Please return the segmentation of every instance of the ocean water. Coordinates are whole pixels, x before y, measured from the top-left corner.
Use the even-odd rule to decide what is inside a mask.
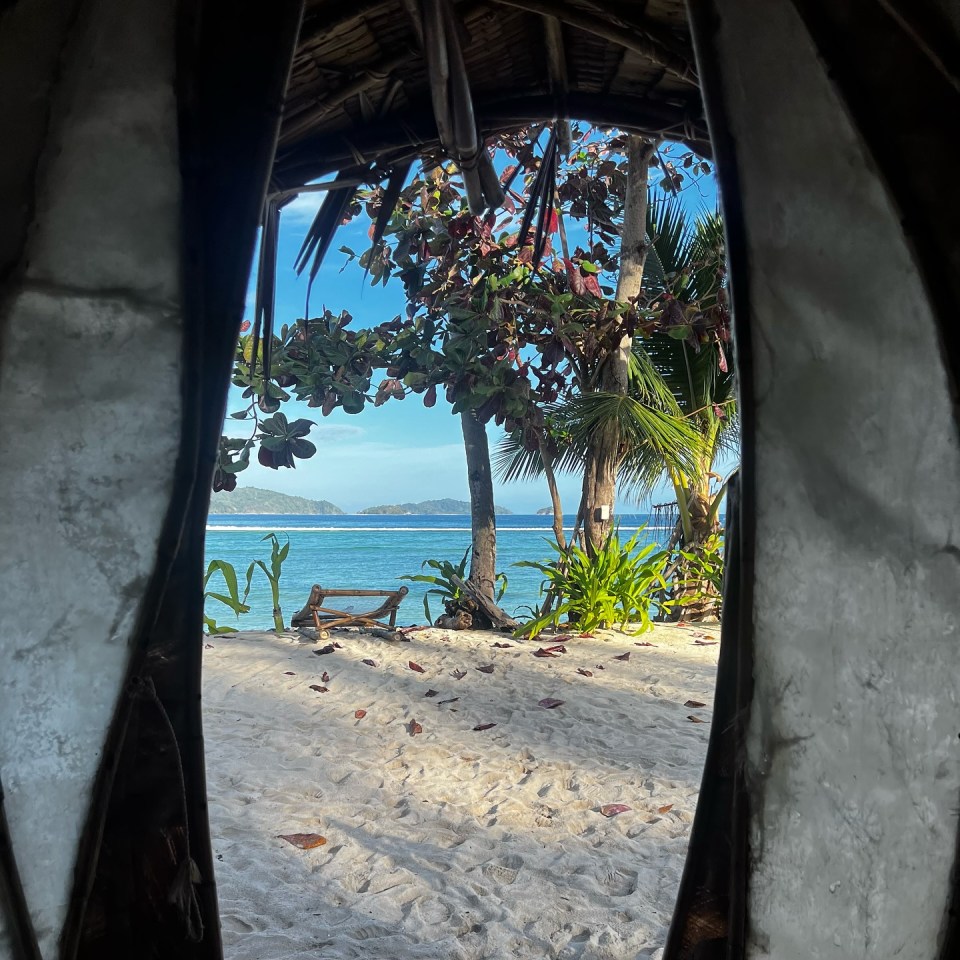
[[[291,546],[281,574],[281,606],[286,623],[304,605],[314,582],[333,588],[395,589],[405,583],[411,591],[400,607],[398,624],[425,623],[422,599],[429,586],[398,580],[402,575],[420,573],[422,562],[429,558],[459,561],[471,543],[469,516],[395,516],[209,515],[206,536],[206,560],[221,559],[234,563],[243,590],[245,572],[251,561],[260,557],[269,565],[270,543],[261,539],[273,531],[283,544],[288,536]],[[509,613],[522,615],[539,600],[541,576],[537,571],[512,565],[521,560],[547,560],[556,555],[544,541],[552,537],[552,517],[546,516],[511,515],[498,517],[498,570],[507,574],[508,587],[501,604]],[[248,602],[252,610],[237,621],[229,609],[218,603],[208,601],[207,610],[221,624],[247,629],[272,628],[272,604],[269,584],[260,570],[255,570]],[[621,540],[626,539],[653,518],[640,514],[619,516]],[[644,539],[666,542],[670,528],[646,526]],[[430,608],[433,619],[443,612],[440,601],[434,598]],[[215,574],[208,589],[222,588],[219,576]]]

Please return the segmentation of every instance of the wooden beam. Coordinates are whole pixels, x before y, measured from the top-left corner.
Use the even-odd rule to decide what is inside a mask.
[[[290,189],[335,171],[349,172],[363,162],[386,164],[435,152],[440,148],[429,102],[413,104],[404,114],[352,129],[315,135],[290,145],[278,155],[274,170],[274,189]],[[708,131],[698,99],[686,105],[597,94],[569,93],[566,104],[570,117],[632,132],[686,143],[694,151],[707,158],[712,157]],[[492,136],[503,131],[554,119],[556,114],[556,100],[551,94],[537,94],[524,97],[479,101],[474,106],[483,136]]]
[[[665,68],[672,74],[680,79],[694,84],[698,83],[695,63],[692,57],[688,59],[678,55],[650,37],[651,26],[647,22],[625,21],[619,17],[612,21],[600,7],[595,13],[551,0],[490,0],[496,4],[503,5],[557,19],[564,23],[625,48]]]

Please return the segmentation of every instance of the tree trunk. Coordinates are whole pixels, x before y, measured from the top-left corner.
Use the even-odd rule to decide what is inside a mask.
[[[471,506],[472,545],[469,580],[479,592],[492,601],[494,597],[496,554],[496,525],[492,476],[490,465],[489,450],[485,425],[479,422],[472,411],[466,410],[460,414],[465,448]]]
[[[567,547],[563,529],[563,516],[561,500],[553,467],[553,459],[545,440],[541,436],[539,444],[542,464],[550,495],[553,519],[553,530],[556,541],[562,551]]]
[[[639,297],[647,252],[646,235],[646,219],[649,164],[657,148],[657,143],[631,134],[627,141],[628,178],[621,243],[621,261],[616,295],[619,302]],[[581,501],[585,547],[591,555],[607,538],[612,528],[617,474],[620,462],[620,436],[616,425],[612,424],[597,432],[587,450]],[[603,391],[627,395],[629,359],[632,348],[632,337],[624,336],[615,352],[611,352],[602,364],[599,388]]]

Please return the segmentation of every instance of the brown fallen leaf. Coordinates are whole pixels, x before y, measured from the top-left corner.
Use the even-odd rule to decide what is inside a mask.
[[[286,676],[295,676],[296,674],[292,671],[285,671],[284,674]]]
[[[686,718],[690,721],[694,723],[703,723],[708,722],[694,715],[690,715]]]
[[[564,641],[572,639],[573,635],[571,634],[562,634],[551,637],[555,644],[556,643],[560,643]]]
[[[615,656],[613,659],[620,661],[629,661],[631,653],[628,651],[621,655]]]
[[[366,715],[368,711],[361,709],[355,711],[355,719],[363,719]]]
[[[688,626],[688,623],[684,620],[679,620],[675,625],[675,626],[680,627],[684,627]]]
[[[214,646],[215,645],[207,643],[209,644],[205,644],[204,647],[206,649],[214,649]]]
[[[417,663],[412,660],[408,662],[408,666],[410,670],[420,673],[424,673],[425,671],[423,667]]]
[[[583,632],[578,635],[581,638],[593,638],[596,636],[592,633],[588,632]]]
[[[703,702],[697,701],[692,699],[687,701],[682,705],[687,708],[701,708],[707,705]]]
[[[335,648],[334,644],[330,643],[319,649],[312,651],[315,655],[325,655],[334,653]]]
[[[658,808],[657,812],[660,814],[664,814],[668,812],[673,808],[673,804],[667,804]]]
[[[601,814],[606,817],[613,817],[617,815],[632,810],[630,806],[623,804],[608,804],[601,806],[600,811]]]
[[[412,737],[422,733],[423,729],[421,725],[415,720],[411,719],[408,726],[409,735]]]
[[[557,644],[545,648],[547,652],[552,653],[556,653],[560,654],[568,652],[567,651],[565,646],[561,644]]]
[[[455,670],[450,673],[450,674],[454,679],[459,680],[466,676],[466,671]]]
[[[363,663],[372,667],[376,667],[378,665],[376,661],[365,657],[362,661]]]
[[[328,688],[326,686],[316,685],[310,685],[310,689],[315,691],[319,693],[324,693],[328,692]]]
[[[657,645],[648,641],[643,642],[635,642],[634,646],[635,645],[641,647],[653,647]]]
[[[492,645],[494,648],[503,649],[511,648],[513,644],[497,642]]]
[[[588,677],[593,677],[594,675],[592,671],[582,668],[578,668],[577,673],[583,676]]]
[[[719,641],[711,640],[705,640],[697,639],[693,641],[694,645],[708,646],[709,645],[716,645]]]
[[[547,658],[556,658],[558,654],[550,652],[546,649],[542,648],[538,648],[533,654],[534,657]]]
[[[326,683],[330,682],[330,675],[324,670],[321,677],[321,682]]]
[[[400,628],[400,633],[407,633],[420,632],[431,628],[427,626],[409,626],[407,627]]]
[[[562,705],[566,701],[550,698],[545,698],[538,701],[538,705],[546,709],[554,709]]]
[[[491,674],[494,673],[495,667],[492,663],[487,665],[483,665],[476,668],[477,671],[487,674]]]
[[[605,669],[604,665],[602,664],[597,664],[596,663],[595,668],[601,670]]]
[[[341,644],[337,643],[339,642],[333,641],[333,645],[335,649],[343,649]]]
[[[313,849],[327,844],[327,839],[321,835],[310,833],[298,833],[287,835],[278,835],[279,838],[300,849],[305,850]]]
[[[438,701],[437,706],[451,703],[456,702],[461,698],[455,697],[442,701]]]
[[[482,731],[487,730],[498,725],[495,723],[485,723],[477,725],[472,729],[475,731]]]
[[[431,689],[424,693],[424,697],[430,698],[438,695],[439,691]]]

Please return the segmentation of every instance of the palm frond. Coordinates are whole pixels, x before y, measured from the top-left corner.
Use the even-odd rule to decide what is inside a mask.
[[[573,398],[567,406],[567,424],[573,448],[585,450],[593,435],[615,423],[623,448],[637,452],[638,457],[649,451],[659,459],[660,464],[682,473],[693,470],[703,444],[703,437],[688,420],[675,414],[651,407],[632,397],[618,394],[598,392]]]
[[[334,188],[327,193],[305,237],[295,262],[296,274],[301,275],[309,264],[307,299],[304,317],[309,317],[309,299],[313,284],[337,229],[343,221],[347,210],[358,189],[355,183],[355,176],[350,176],[351,184]],[[342,173],[336,177],[334,182],[349,179]]]

